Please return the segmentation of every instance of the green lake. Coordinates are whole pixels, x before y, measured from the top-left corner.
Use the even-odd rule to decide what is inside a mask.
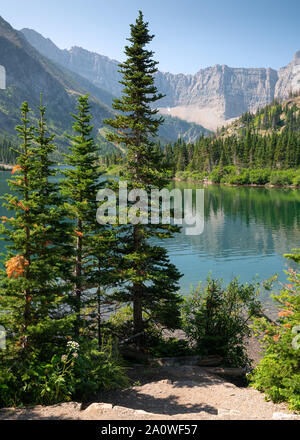
[[[290,189],[246,187],[236,187],[209,185],[204,190],[204,230],[201,235],[193,236],[185,235],[184,230],[173,238],[163,242],[169,253],[171,260],[178,268],[183,275],[181,282],[181,288],[183,295],[190,291],[191,285],[195,286],[210,273],[213,277],[222,278],[226,283],[234,277],[239,276],[241,282],[266,279],[278,272],[281,282],[285,281],[284,271],[289,267],[295,267],[295,264],[282,257],[284,253],[290,252],[292,248],[300,248],[300,190]],[[10,172],[0,172],[0,196],[9,191],[6,179],[10,176]],[[179,189],[200,188],[203,186],[186,182],[176,182],[171,185]],[[0,206],[0,215],[7,215],[6,209]]]

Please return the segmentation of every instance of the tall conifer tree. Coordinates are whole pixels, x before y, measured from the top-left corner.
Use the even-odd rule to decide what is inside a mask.
[[[35,349],[43,358],[51,355],[50,347],[54,348],[62,340],[61,336],[66,333],[70,316],[66,317],[64,305],[66,291],[68,287],[62,282],[63,274],[67,269],[67,264],[62,261],[67,258],[68,252],[62,243],[67,243],[67,233],[68,226],[64,220],[64,212],[62,208],[62,202],[58,194],[57,185],[52,181],[56,174],[49,156],[54,151],[53,136],[48,136],[45,120],[45,108],[41,101],[39,126],[37,130],[30,124],[28,115],[30,110],[26,101],[21,107],[22,117],[22,124],[17,127],[18,135],[22,142],[20,149],[15,151],[18,155],[17,164],[12,171],[12,177],[8,182],[14,193],[5,196],[5,206],[14,213],[10,218],[2,217],[2,234],[9,243],[7,247],[8,251],[5,263],[6,270],[1,273],[1,287],[2,305],[6,310],[5,315],[1,316],[10,335],[11,346],[19,347],[23,356]]]
[[[99,190],[105,186],[105,181],[100,179],[101,175],[99,163],[99,149],[94,140],[92,134],[93,127],[90,123],[92,117],[88,100],[88,96],[80,96],[78,100],[77,113],[73,115],[74,120],[73,129],[74,134],[71,139],[70,153],[65,155],[65,161],[68,166],[63,172],[65,178],[62,182],[62,193],[67,200],[66,204],[72,225],[72,243],[74,251],[72,259],[73,273],[72,279],[73,289],[73,294],[71,298],[71,304],[76,316],[74,331],[76,339],[80,336],[80,330],[88,321],[83,319],[83,314],[87,311],[87,307],[94,305],[94,297],[91,290],[97,288],[98,306],[100,301],[101,283],[109,284],[108,275],[108,259],[109,245],[113,240],[113,231],[100,226],[96,221],[97,205],[96,198]]]
[[[154,147],[153,139],[157,134],[160,125],[164,120],[157,116],[158,111],[150,106],[163,97],[157,90],[154,83],[154,75],[157,71],[157,62],[152,59],[154,53],[144,48],[155,37],[148,32],[148,23],[144,22],[141,10],[135,24],[131,25],[130,45],[125,47],[126,61],[120,65],[120,71],[124,77],[120,83],[124,85],[123,96],[115,100],[113,106],[118,112],[114,119],[103,121],[115,129],[107,137],[110,141],[125,146],[127,154],[123,178],[128,184],[128,190],[143,188],[149,196],[151,188],[155,187],[160,189],[167,183],[159,166],[160,162],[157,151]],[[153,244],[153,237],[164,238],[170,237],[177,229],[169,225],[153,225],[149,224],[119,225],[120,253],[120,276],[124,283],[124,287],[116,296],[119,301],[132,302],[133,306],[134,330],[136,335],[143,334],[146,325],[145,321],[156,322],[170,328],[178,326],[178,305],[180,298],[177,293],[180,275],[175,266],[171,264],[164,248]],[[138,337],[138,343],[143,344],[142,338]]]

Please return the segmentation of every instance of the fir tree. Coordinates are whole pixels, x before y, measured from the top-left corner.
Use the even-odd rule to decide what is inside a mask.
[[[70,153],[65,155],[65,162],[69,167],[63,171],[65,178],[62,182],[62,193],[67,200],[66,204],[69,214],[69,218],[72,223],[72,243],[74,251],[72,259],[73,273],[72,279],[73,289],[71,304],[76,316],[74,328],[75,339],[80,336],[80,330],[87,321],[83,319],[83,314],[95,303],[92,289],[96,288],[99,296],[101,281],[108,283],[106,276],[108,271],[102,269],[107,267],[109,244],[112,239],[112,231],[105,232],[97,222],[96,218],[97,208],[96,196],[98,192],[106,183],[100,179],[102,173],[98,161],[99,150],[92,136],[93,127],[90,123],[92,117],[88,100],[88,96],[82,96],[78,98],[77,114],[73,115],[74,121],[73,128],[74,134],[71,138],[72,145],[70,149]]]
[[[37,131],[30,123],[28,116],[30,110],[26,101],[22,106],[22,124],[17,127],[18,135],[22,142],[20,149],[15,151],[18,155],[17,164],[12,171],[13,176],[9,181],[9,186],[13,189],[13,194],[6,195],[6,208],[14,212],[14,217],[2,218],[2,232],[5,238],[9,243],[7,247],[8,251],[5,263],[6,270],[1,275],[1,293],[3,297],[2,305],[6,310],[6,327],[11,335],[11,345],[20,349],[23,357],[34,350],[42,357],[49,357],[53,348],[62,341],[62,336],[67,330],[71,316],[66,317],[65,304],[65,294],[68,287],[62,281],[63,275],[67,268],[67,264],[62,261],[67,258],[68,252],[62,244],[67,242],[66,232],[68,227],[64,220],[64,215],[60,198],[57,191],[57,185],[50,181],[57,175],[48,156],[55,150],[52,136],[47,136],[47,130],[45,120],[45,108],[41,102],[39,126]]]
[[[144,22],[141,10],[135,24],[131,25],[130,45],[125,47],[126,61],[119,66],[123,77],[121,82],[124,86],[122,99],[115,99],[113,106],[119,113],[112,119],[104,121],[116,130],[106,137],[110,141],[125,146],[127,154],[124,172],[124,178],[128,183],[128,189],[142,188],[149,194],[152,187],[161,188],[167,183],[159,166],[161,162],[154,147],[153,140],[163,119],[157,116],[158,111],[150,106],[163,97],[157,90],[154,84],[154,75],[157,71],[157,62],[152,59],[153,53],[144,47],[151,42],[154,36],[149,34],[148,23]],[[180,298],[177,292],[180,275],[175,267],[170,263],[165,249],[150,243],[152,237],[166,238],[178,229],[167,225],[138,224],[119,226],[119,238],[122,243],[120,250],[120,276],[125,285],[115,297],[121,302],[133,302],[134,332],[136,336],[144,332],[146,325],[144,317],[150,322],[156,322],[168,327],[178,326],[178,305]],[[142,338],[137,337],[138,344],[142,344]]]

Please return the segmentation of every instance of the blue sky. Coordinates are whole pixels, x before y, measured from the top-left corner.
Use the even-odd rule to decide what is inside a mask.
[[[134,22],[139,8],[143,11],[145,18],[149,23],[150,31],[156,35],[151,47],[155,52],[155,59],[159,61],[159,70],[175,73],[195,73],[201,68],[217,64],[226,64],[233,67],[266,67],[279,68],[289,63],[296,51],[300,49],[300,0],[292,0],[141,0],[7,0],[0,5],[0,15],[18,30],[24,27],[32,28],[50,38],[62,49],[77,45],[121,61],[123,57],[123,49],[129,34],[129,24]]]

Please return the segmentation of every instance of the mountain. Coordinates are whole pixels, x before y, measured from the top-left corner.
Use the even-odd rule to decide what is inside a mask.
[[[49,128],[56,134],[56,140],[62,147],[66,142],[64,133],[71,130],[72,122],[71,114],[75,109],[77,95],[86,94],[88,90],[77,83],[74,79],[74,73],[69,74],[65,69],[61,68],[42,55],[28,43],[22,33],[13,29],[5,20],[0,17],[0,63],[6,68],[6,90],[0,90],[0,133],[13,135],[15,126],[20,120],[20,104],[27,99],[32,110],[32,118],[36,119],[38,115],[38,107],[40,103],[40,96],[42,92],[44,103],[47,107],[47,119]],[[93,95],[90,100],[92,113],[94,117],[92,122],[95,126],[95,134],[102,125],[103,118],[112,116],[113,114],[110,108]]]
[[[294,93],[300,91],[300,50],[294,56],[294,60],[285,67],[281,68],[278,72],[278,80],[276,84],[275,91],[275,97],[282,98],[286,98],[290,92]]]
[[[240,116],[246,111],[254,111],[272,102],[274,98],[286,98],[290,91],[300,90],[300,52],[297,52],[293,61],[287,66],[277,71],[270,68],[232,68],[225,65],[218,65],[199,70],[195,75],[188,75],[157,72],[156,84],[160,91],[167,96],[160,101],[160,109],[161,113],[201,125],[209,129],[214,130]],[[120,96],[122,87],[119,83],[118,62],[102,55],[90,52],[77,46],[73,47],[69,50],[61,50],[50,40],[30,29],[22,29],[23,33],[31,44],[44,55],[82,76],[97,86],[116,96]]]
[[[121,80],[121,75],[118,71],[118,62],[107,57],[94,53],[88,51],[79,47],[73,47],[69,50],[61,50],[49,39],[44,37],[36,31],[29,29],[22,29],[21,31],[29,43],[42,54],[67,70],[69,74],[72,72],[76,81],[84,87],[88,89],[91,94],[95,96],[107,105],[111,106],[113,98],[121,96],[123,85],[118,82]],[[164,143],[177,140],[180,135],[186,142],[194,141],[203,134],[209,134],[209,130],[194,122],[189,123],[176,117],[172,119],[171,115],[166,115],[165,122],[161,127],[159,133],[160,140]],[[96,91],[92,90],[91,84],[93,84]],[[88,81],[88,85],[84,84],[84,79]]]
[[[234,136],[241,138],[245,137],[249,131],[262,136],[281,134],[285,132],[294,133],[300,133],[300,91],[293,93],[289,92],[290,96],[286,99],[276,99],[271,103],[259,109],[254,113],[247,112],[230,124],[222,128],[219,132],[220,137],[224,138]]]
[[[56,142],[60,150],[64,150],[69,143],[66,134],[71,133],[73,120],[71,115],[75,110],[78,95],[90,93],[91,111],[93,115],[94,134],[101,149],[102,153],[117,148],[103,137],[103,119],[114,117],[114,112],[111,107],[114,95],[91,81],[85,76],[81,76],[79,71],[72,71],[68,63],[60,64],[58,59],[52,60],[44,55],[29,43],[23,33],[12,28],[10,24],[0,17],[0,65],[5,67],[6,73],[6,89],[0,88],[0,144],[4,147],[9,142],[16,140],[15,126],[20,122],[20,106],[23,101],[27,100],[32,110],[31,117],[33,123],[38,117],[38,108],[40,104],[40,94],[42,93],[44,103],[47,107],[47,119],[49,131],[56,135]],[[176,140],[180,136],[189,141],[194,140],[207,131],[202,127],[169,117],[161,130],[161,141],[165,143]],[[58,53],[54,44],[46,40],[47,50]]]
[[[259,69],[231,68],[225,65],[218,65],[198,71],[195,75],[187,75],[179,74],[175,75],[168,73],[159,73],[157,79],[157,83],[160,90],[167,95],[161,102],[161,112],[170,114],[187,120],[191,122],[197,122],[210,129],[214,129],[239,116],[244,112],[248,110],[253,110],[273,100],[274,96],[274,91],[277,79],[277,72],[271,69]]]

